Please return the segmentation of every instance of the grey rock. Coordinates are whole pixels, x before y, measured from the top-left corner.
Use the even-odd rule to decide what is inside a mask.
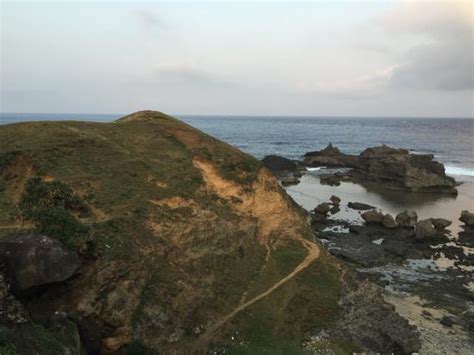
[[[444,230],[452,224],[452,223],[453,222],[443,218],[431,218],[431,221],[433,225],[438,231],[442,231]]]
[[[447,327],[452,327],[455,323],[452,317],[447,316],[443,316],[439,323]]]
[[[416,212],[412,210],[408,210],[400,213],[396,216],[396,221],[398,226],[402,228],[413,228],[416,226],[418,218]]]
[[[436,230],[433,225],[430,219],[424,219],[426,220],[421,220],[417,223],[416,228],[416,232],[415,236],[417,240],[421,240],[427,238],[433,237],[436,233]]]
[[[293,176],[289,177],[285,177],[281,179],[281,183],[283,186],[287,186],[294,185],[298,184],[300,181],[299,179]]]
[[[339,197],[332,195],[330,198],[330,200],[333,204],[335,206],[339,206],[341,202],[341,199]]]
[[[330,211],[332,207],[331,204],[327,203],[322,203],[318,205],[314,210],[315,213],[325,215]]]
[[[385,214],[383,217],[382,225],[386,228],[391,229],[393,229],[397,227],[397,224],[394,219],[390,214]]]
[[[367,224],[382,224],[384,219],[384,214],[376,210],[370,210],[370,211],[363,212],[361,216]]]
[[[360,211],[366,210],[370,210],[375,209],[375,207],[364,203],[354,202],[349,202],[348,205],[348,207],[356,210],[362,210]]]
[[[45,285],[65,281],[75,274],[78,270],[81,264],[79,257],[76,253],[67,249],[58,241],[43,235],[39,235],[31,233],[21,233],[8,236],[0,241],[0,261],[5,262],[7,274],[12,281],[13,289],[19,291],[24,291],[36,286]]]
[[[474,227],[474,213],[472,213],[466,210],[463,210],[459,219],[459,220],[465,224],[470,227]]]

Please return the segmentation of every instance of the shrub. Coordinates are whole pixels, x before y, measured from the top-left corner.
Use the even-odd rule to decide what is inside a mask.
[[[88,212],[88,207],[73,191],[69,186],[60,181],[45,182],[39,177],[34,177],[27,182],[19,206],[22,211],[34,213],[34,210],[40,208],[63,208],[69,210],[80,212]]]
[[[79,222],[64,208],[41,208],[39,209],[35,209],[34,215],[31,216],[31,220],[34,222],[37,229],[40,233],[56,239],[62,242],[63,244],[72,249],[76,249],[85,242],[86,238],[89,233],[89,227]]]
[[[83,212],[88,211],[88,207],[73,191],[69,186],[60,181],[45,182],[40,177],[34,177],[27,182],[25,189],[19,204],[20,215],[24,218],[33,222],[39,232],[60,241],[69,248],[74,249],[79,248],[85,241],[89,233],[89,228],[78,221],[69,211],[78,211]]]

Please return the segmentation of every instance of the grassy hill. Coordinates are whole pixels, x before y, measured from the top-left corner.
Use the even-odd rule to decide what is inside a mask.
[[[303,353],[302,343],[309,335],[335,326],[339,309],[338,302],[342,295],[341,267],[315,244],[305,215],[286,194],[271,175],[256,159],[173,118],[158,112],[142,111],[110,123],[76,122],[31,122],[0,126],[0,238],[19,229],[37,229],[58,239],[79,253],[83,261],[80,275],[64,283],[50,286],[23,300],[28,310],[40,321],[58,310],[66,312],[79,327],[82,342],[90,353],[101,351],[124,353],[186,353],[225,349],[230,353]],[[358,349],[350,342],[336,341],[325,345],[338,353]]]

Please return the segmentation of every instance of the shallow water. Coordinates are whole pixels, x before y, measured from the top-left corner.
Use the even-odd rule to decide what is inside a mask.
[[[462,177],[463,182],[458,188],[458,196],[452,196],[429,193],[419,193],[396,191],[391,191],[369,188],[352,182],[341,182],[340,186],[321,185],[318,175],[324,171],[307,172],[301,179],[299,185],[293,185],[286,188],[289,195],[299,204],[308,210],[314,209],[319,203],[328,202],[332,195],[338,196],[341,200],[341,211],[332,216],[332,218],[361,223],[360,212],[347,207],[347,202],[362,202],[376,207],[393,216],[407,209],[413,209],[417,212],[419,219],[432,218],[445,218],[454,222],[448,229],[454,234],[460,231],[462,223],[458,220],[462,210],[474,210],[474,179],[470,177]]]

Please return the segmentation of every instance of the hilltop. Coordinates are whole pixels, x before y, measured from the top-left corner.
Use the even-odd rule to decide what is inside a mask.
[[[14,304],[26,320],[0,333],[0,348],[13,354],[29,352],[46,353],[54,345],[61,354],[72,348],[90,353],[198,353],[224,350],[233,353],[301,353],[313,334],[327,334],[312,346],[342,353],[367,349],[408,352],[416,350],[417,344],[410,327],[367,286],[357,282],[343,264],[325,253],[315,242],[306,214],[286,194],[272,174],[254,158],[163,113],[142,110],[111,123],[63,121],[22,123],[0,126],[0,243],[26,233],[42,235],[64,244],[65,254],[72,253],[80,258],[80,266],[63,279],[19,289],[8,267],[5,272],[12,284],[12,296],[6,286],[3,302]],[[55,314],[62,314],[67,326],[52,326]],[[365,322],[374,322],[373,330],[367,330]],[[60,336],[67,330],[69,337]]]

